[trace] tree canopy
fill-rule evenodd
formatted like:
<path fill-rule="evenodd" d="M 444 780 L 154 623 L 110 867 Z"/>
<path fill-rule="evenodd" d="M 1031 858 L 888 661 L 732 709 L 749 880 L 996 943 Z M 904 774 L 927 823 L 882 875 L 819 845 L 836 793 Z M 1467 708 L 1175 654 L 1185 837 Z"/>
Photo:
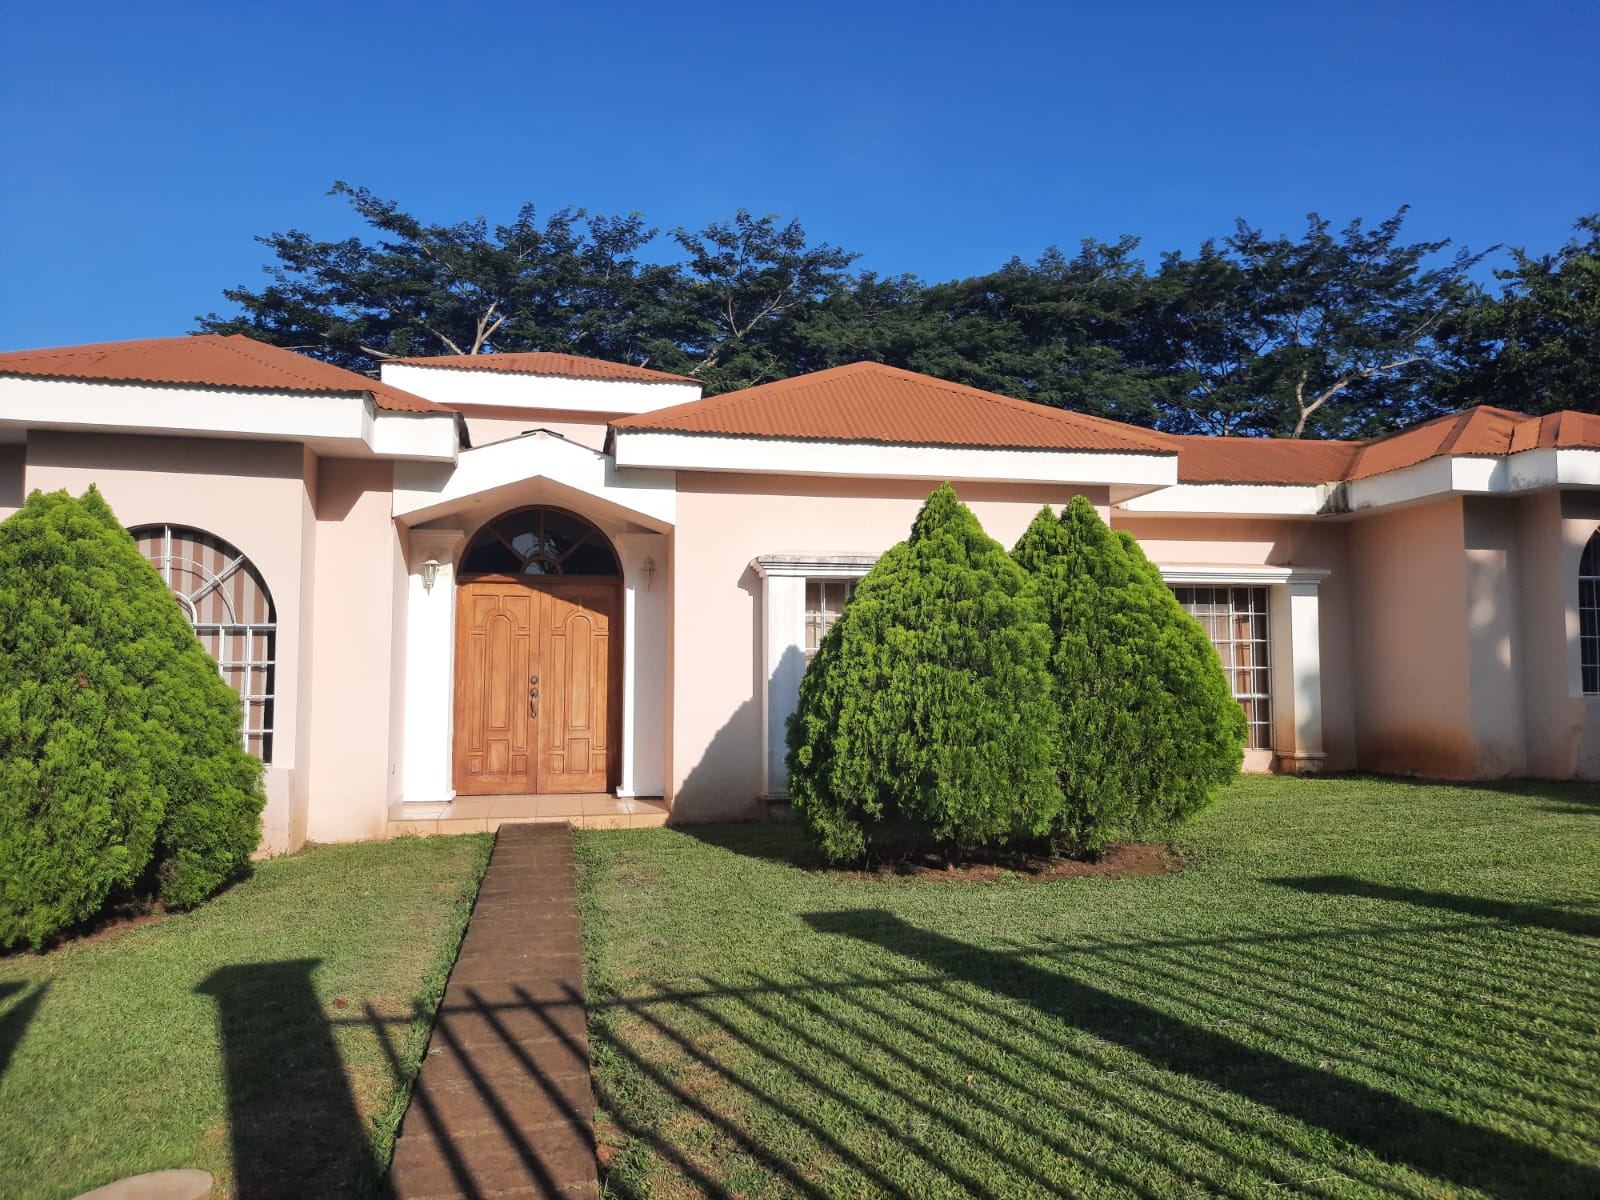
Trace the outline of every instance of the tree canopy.
<path fill-rule="evenodd" d="M 1405 208 L 1375 225 L 1357 219 L 1340 228 L 1312 213 L 1299 236 L 1270 235 L 1240 219 L 1230 235 L 1147 261 L 1138 237 L 1082 241 L 1074 254 L 1052 247 L 1031 262 L 1015 257 L 992 272 L 943 282 L 855 269 L 859 254 L 811 238 L 798 220 L 741 211 L 698 229 L 661 232 L 638 213 L 613 217 L 565 207 L 542 216 L 528 203 L 505 225 L 479 217 L 449 225 L 425 222 L 363 188 L 340 182 L 333 188 L 370 227 L 370 235 L 323 242 L 298 229 L 257 238 L 272 254 L 265 286 L 226 289 L 235 311 L 198 318 L 204 332 L 243 333 L 366 373 L 390 357 L 556 350 L 692 375 L 714 394 L 866 358 L 1020 398 L 1175 432 L 1302 437 L 1367 437 L 1464 404 L 1488 402 L 1532 413 L 1564 406 L 1594 411 L 1600 299 L 1600 214 L 1579 219 L 1579 236 L 1555 255 L 1512 250 L 1512 266 L 1496 271 L 1498 294 L 1470 279 L 1483 255 L 1404 237 Z"/>

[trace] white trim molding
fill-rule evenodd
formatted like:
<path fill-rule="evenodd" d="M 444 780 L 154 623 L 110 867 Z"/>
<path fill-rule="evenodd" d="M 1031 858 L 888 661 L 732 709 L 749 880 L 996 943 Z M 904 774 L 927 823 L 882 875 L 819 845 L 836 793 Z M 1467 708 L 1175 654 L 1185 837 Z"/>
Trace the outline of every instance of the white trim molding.
<path fill-rule="evenodd" d="M 788 798 L 786 755 L 787 722 L 797 707 L 800 683 L 806 669 L 805 644 L 806 582 L 812 578 L 859 579 L 869 572 L 879 556 L 870 554 L 817 555 L 759 555 L 750 566 L 764 582 L 761 626 L 762 666 L 766 685 L 762 692 L 763 764 L 762 800 L 783 801 Z"/>
<path fill-rule="evenodd" d="M 1323 736 L 1319 598 L 1320 585 L 1332 572 L 1326 568 L 1291 566 L 1193 564 L 1159 566 L 1162 577 L 1169 586 L 1264 587 L 1268 588 L 1268 617 L 1271 640 L 1272 709 L 1274 726 L 1273 747 L 1279 768 L 1295 773 L 1310 773 L 1319 770 L 1325 757 Z"/>
<path fill-rule="evenodd" d="M 546 430 L 537 430 L 522 436 L 462 451 L 454 467 L 403 464 L 396 469 L 393 515 L 410 523 L 422 523 L 459 510 L 466 501 L 523 488 L 529 480 L 545 479 L 633 514 L 647 524 L 665 527 L 676 523 L 676 475 L 670 472 L 650 470 L 619 472 L 611 457 Z"/>
<path fill-rule="evenodd" d="M 695 470 L 719 472 L 1062 484 L 1105 485 L 1115 488 L 1119 500 L 1177 483 L 1176 453 L 1136 453 L 891 444 L 696 434 L 612 427 L 612 446 L 617 466 L 628 469 Z"/>

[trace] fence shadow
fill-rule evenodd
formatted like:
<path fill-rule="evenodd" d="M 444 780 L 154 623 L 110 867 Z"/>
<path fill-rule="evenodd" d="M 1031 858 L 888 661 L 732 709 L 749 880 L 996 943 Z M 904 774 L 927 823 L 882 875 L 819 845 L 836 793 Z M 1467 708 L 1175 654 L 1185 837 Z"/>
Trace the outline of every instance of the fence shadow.
<path fill-rule="evenodd" d="M 367 1126 L 360 1114 L 330 1025 L 311 983 L 319 959 L 304 959 L 222 967 L 206 978 L 195 990 L 216 1000 L 223 1050 L 236 1200 L 297 1200 L 310 1196 L 370 1195 L 379 1176 Z"/>
<path fill-rule="evenodd" d="M 1020 952 L 988 950 L 919 928 L 886 911 L 874 909 L 806 914 L 803 919 L 816 931 L 851 938 L 918 961 L 956 981 L 979 987 L 1002 999 L 1026 1005 L 1069 1026 L 1130 1050 L 1161 1069 L 1237 1094 L 1292 1119 L 1326 1131 L 1389 1162 L 1498 1197 L 1587 1197 L 1600 1194 L 1600 1170 L 1568 1160 L 1491 1129 L 1470 1125 L 1355 1080 L 1297 1063 L 1069 976 L 1032 964 Z"/>
<path fill-rule="evenodd" d="M 1588 937 L 1600 937 L 1600 915 L 1568 910 L 1540 904 L 1526 904 L 1376 883 L 1349 876 L 1310 876 L 1306 877 L 1282 877 L 1269 880 L 1272 884 L 1310 894 L 1346 896 L 1406 903 L 1496 921 Z"/>
<path fill-rule="evenodd" d="M 0 1077 L 4 1074 L 9 1062 L 25 1031 L 35 1015 L 50 985 L 45 982 L 0 1014 Z M 0 1001 L 26 988 L 27 984 L 20 981 L 0 983 Z"/>

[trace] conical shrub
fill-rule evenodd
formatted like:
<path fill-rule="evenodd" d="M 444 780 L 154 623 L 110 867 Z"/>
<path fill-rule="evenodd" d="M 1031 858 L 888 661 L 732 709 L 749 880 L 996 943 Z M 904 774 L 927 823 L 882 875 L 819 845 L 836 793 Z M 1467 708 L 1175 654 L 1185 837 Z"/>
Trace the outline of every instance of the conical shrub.
<path fill-rule="evenodd" d="M 916 519 L 909 539 L 888 551 L 856 588 L 802 680 L 798 708 L 788 728 L 790 795 L 794 808 L 831 861 L 852 860 L 888 842 L 938 846 L 955 853 L 1046 833 L 1057 818 L 1061 798 L 1054 779 L 1054 713 L 1048 675 L 1050 637 L 1030 581 L 946 483 L 931 495 Z"/>
<path fill-rule="evenodd" d="M 1051 672 L 1056 725 L 1057 770 L 1063 801 L 1056 832 L 1076 852 L 1099 852 L 1112 837 L 1137 834 L 1189 816 L 1208 805 L 1241 766 L 1245 731 L 1244 713 L 1230 693 L 1220 661 L 1200 625 L 1184 610 L 1131 535 L 1111 531 L 1088 501 L 1079 496 L 1056 518 L 1047 508 L 1038 515 L 1013 550 L 1014 558 L 1035 579 L 1052 634 Z"/>
<path fill-rule="evenodd" d="M 244 867 L 259 840 L 260 765 L 241 748 L 239 700 L 200 645 L 173 596 L 93 487 L 80 501 L 64 493 L 32 494 L 18 512 L 0 524 L 0 945 L 37 944 L 96 913 L 111 895 L 153 880 L 168 904 L 194 904 Z"/>

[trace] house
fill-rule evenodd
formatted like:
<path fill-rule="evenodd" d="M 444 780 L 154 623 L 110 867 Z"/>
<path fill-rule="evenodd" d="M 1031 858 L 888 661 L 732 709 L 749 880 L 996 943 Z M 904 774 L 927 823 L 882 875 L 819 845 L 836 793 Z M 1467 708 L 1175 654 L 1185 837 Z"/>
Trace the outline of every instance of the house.
<path fill-rule="evenodd" d="M 1216 644 L 1250 723 L 1249 770 L 1363 769 L 1451 778 L 1600 777 L 1600 418 L 1571 412 L 1536 418 L 1480 407 L 1365 443 L 1309 443 L 1168 436 L 864 362 L 706 399 L 693 379 L 550 352 L 396 360 L 373 380 L 241 337 L 196 336 L 0 354 L 0 518 L 33 490 L 99 488 L 171 586 L 242 701 L 246 744 L 267 763 L 266 845 L 278 849 L 431 828 L 478 828 L 520 797 L 537 796 L 541 814 L 637 823 L 758 817 L 785 794 L 782 736 L 808 656 L 874 558 L 904 535 L 928 491 L 950 479 L 993 537 L 1011 545 L 1040 507 L 1086 495 L 1114 528 L 1130 530 Z"/>

